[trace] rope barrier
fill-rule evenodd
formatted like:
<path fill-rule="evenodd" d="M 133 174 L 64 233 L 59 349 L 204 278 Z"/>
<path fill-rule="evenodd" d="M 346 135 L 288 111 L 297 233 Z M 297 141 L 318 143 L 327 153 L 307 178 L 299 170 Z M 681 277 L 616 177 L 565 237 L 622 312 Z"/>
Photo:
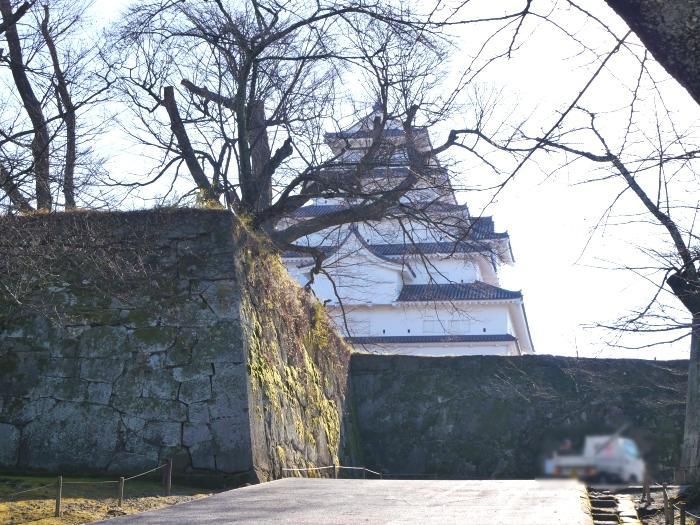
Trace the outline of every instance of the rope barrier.
<path fill-rule="evenodd" d="M 661 488 L 664 496 L 665 496 L 666 502 L 670 500 L 667 488 L 668 487 L 661 484 L 656 481 L 652 480 L 650 485 L 655 485 Z M 697 520 L 700 520 L 700 515 L 697 515 L 685 509 L 685 514 Z M 676 510 L 681 511 L 681 509 L 676 503 L 671 503 L 671 507 Z"/>
<path fill-rule="evenodd" d="M 130 477 L 124 479 L 124 481 L 128 481 L 145 475 L 165 467 L 166 465 L 167 467 L 167 463 L 166 463 L 152 469 Z"/>
<path fill-rule="evenodd" d="M 119 483 L 118 479 L 115 481 L 109 480 L 105 481 L 63 481 L 63 485 L 71 484 L 75 485 L 82 484 L 106 484 Z"/>
<path fill-rule="evenodd" d="M 357 470 L 361 470 L 382 477 L 382 474 L 380 473 L 364 467 L 352 467 L 338 466 L 339 469 Z"/>
<path fill-rule="evenodd" d="M 691 517 L 695 519 L 700 519 L 700 516 L 696 515 L 692 513 L 686 509 L 686 515 Z M 680 511 L 681 509 L 679 506 L 674 503 L 675 504 L 672 504 L 675 509 Z"/>
<path fill-rule="evenodd" d="M 6 497 L 6 502 L 10 502 L 15 496 L 48 488 L 52 488 L 59 487 L 59 494 L 56 501 L 60 503 L 61 493 L 60 487 L 63 485 L 91 485 L 120 484 L 120 503 L 123 490 L 124 482 L 144 476 L 163 468 L 168 467 L 172 464 L 170 460 L 169 461 L 154 468 L 127 478 L 123 478 L 119 480 L 82 481 L 63 481 L 59 475 L 59 484 L 52 483 L 12 493 Z M 167 480 L 165 480 L 166 486 L 166 495 L 170 494 L 170 470 L 168 470 Z M 60 509 L 60 504 L 57 502 L 57 509 Z M 60 510 L 58 510 L 56 515 L 60 515 Z"/>
<path fill-rule="evenodd" d="M 382 480 L 384 475 L 379 472 L 363 467 L 358 467 L 335 465 L 329 466 L 316 467 L 296 468 L 282 468 L 281 470 L 284 472 L 300 472 L 317 471 L 330 469 L 334 469 L 359 470 L 373 474 L 377 476 Z"/>
<path fill-rule="evenodd" d="M 303 471 L 318 470 L 322 470 L 335 468 L 339 468 L 341 467 L 331 466 L 324 466 L 323 467 L 319 467 L 297 468 L 283 468 L 280 470 L 285 471 Z"/>
<path fill-rule="evenodd" d="M 8 500 L 13 497 L 20 494 L 36 491 L 45 488 L 53 487 L 56 485 L 53 483 L 45 485 L 28 489 L 13 493 L 7 496 Z"/>

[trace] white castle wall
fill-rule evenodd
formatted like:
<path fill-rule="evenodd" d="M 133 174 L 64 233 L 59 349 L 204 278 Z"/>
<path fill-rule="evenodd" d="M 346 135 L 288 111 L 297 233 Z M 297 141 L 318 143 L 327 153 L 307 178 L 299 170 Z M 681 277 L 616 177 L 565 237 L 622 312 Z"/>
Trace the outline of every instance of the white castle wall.
<path fill-rule="evenodd" d="M 457 307 L 448 303 L 406 304 L 399 304 L 392 305 L 347 306 L 344 311 L 352 336 L 403 336 L 451 334 L 460 335 L 477 335 L 512 334 L 512 321 L 507 306 L 502 303 L 486 303 Z M 341 308 L 331 307 L 329 313 L 343 329 L 344 327 Z"/>

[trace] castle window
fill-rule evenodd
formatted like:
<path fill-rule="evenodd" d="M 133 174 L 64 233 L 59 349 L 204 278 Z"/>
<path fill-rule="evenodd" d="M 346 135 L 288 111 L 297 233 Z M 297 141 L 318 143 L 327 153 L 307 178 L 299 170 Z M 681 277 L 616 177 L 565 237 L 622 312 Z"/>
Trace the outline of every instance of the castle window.
<path fill-rule="evenodd" d="M 370 320 L 352 320 L 348 322 L 348 327 L 350 331 L 350 335 L 357 336 L 370 335 Z"/>
<path fill-rule="evenodd" d="M 470 320 L 466 319 L 462 319 L 460 320 L 454 320 L 450 321 L 449 326 L 449 332 L 452 334 L 456 334 L 460 335 L 469 333 L 471 328 L 470 324 Z"/>
<path fill-rule="evenodd" d="M 444 330 L 442 324 L 439 320 L 423 320 L 423 333 L 428 334 L 441 334 Z"/>

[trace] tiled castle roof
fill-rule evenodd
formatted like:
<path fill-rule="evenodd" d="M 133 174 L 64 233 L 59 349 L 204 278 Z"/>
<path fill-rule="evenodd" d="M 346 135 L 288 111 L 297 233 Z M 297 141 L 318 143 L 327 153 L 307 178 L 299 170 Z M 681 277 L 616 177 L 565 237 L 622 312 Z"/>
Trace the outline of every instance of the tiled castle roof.
<path fill-rule="evenodd" d="M 313 217 L 325 215 L 338 211 L 340 211 L 348 208 L 348 206 L 341 204 L 335 204 L 331 205 L 310 205 L 299 208 L 293 213 L 293 217 Z"/>
<path fill-rule="evenodd" d="M 369 138 L 373 136 L 375 130 L 369 129 L 358 129 L 360 130 L 351 131 L 329 132 L 325 133 L 326 140 L 352 138 Z M 387 128 L 382 131 L 382 137 L 397 137 L 405 135 L 404 130 L 399 128 Z M 414 127 L 413 131 L 421 131 L 426 128 L 418 128 Z"/>
<path fill-rule="evenodd" d="M 505 232 L 495 232 L 495 227 L 492 217 L 484 216 L 486 217 L 473 217 L 470 233 L 470 240 L 506 239 L 509 235 Z M 344 204 L 328 204 L 326 205 L 311 205 L 302 207 L 298 209 L 293 213 L 293 217 L 300 218 L 308 218 L 322 216 L 349 208 Z M 433 212 L 445 212 L 466 211 L 467 207 L 463 205 L 437 201 L 421 206 L 415 203 L 410 205 L 411 210 L 415 211 L 428 213 Z"/>
<path fill-rule="evenodd" d="M 440 335 L 418 336 L 375 336 L 349 337 L 345 340 L 352 344 L 390 344 L 395 343 L 399 344 L 414 343 L 455 343 L 466 342 L 470 343 L 477 342 L 505 342 L 516 341 L 516 337 L 510 334 L 475 334 L 473 335 Z"/>
<path fill-rule="evenodd" d="M 341 181 L 350 177 L 355 177 L 359 176 L 365 179 L 373 178 L 386 180 L 407 177 L 410 172 L 408 165 L 408 159 L 400 152 L 394 152 L 392 159 L 378 159 L 366 161 L 369 168 L 361 172 L 357 170 L 358 162 L 363 156 L 359 150 L 348 151 L 351 160 L 345 157 L 332 163 L 327 167 L 318 170 L 318 175 L 328 180 L 337 180 Z M 431 176 L 436 177 L 441 176 L 446 177 L 447 169 L 440 166 L 430 166 L 422 169 L 422 178 L 427 179 Z"/>
<path fill-rule="evenodd" d="M 521 292 L 508 290 L 478 281 L 472 283 L 448 284 L 439 284 L 405 285 L 402 289 L 397 300 L 399 302 L 445 301 L 486 300 L 505 300 L 522 298 Z"/>
<path fill-rule="evenodd" d="M 489 247 L 477 242 L 427 242 L 425 243 L 416 243 L 408 244 L 404 243 L 390 244 L 368 244 L 366 245 L 370 252 L 380 257 L 393 257 L 411 255 L 420 255 L 443 254 L 448 255 L 460 253 L 477 253 L 488 251 Z M 283 258 L 301 258 L 310 257 L 308 252 L 288 250 L 283 253 Z M 337 248 L 337 246 L 325 245 L 316 247 L 327 256 L 331 255 Z"/>
<path fill-rule="evenodd" d="M 301 207 L 294 211 L 292 216 L 301 218 L 306 217 L 314 217 L 329 214 L 338 211 L 351 208 L 352 207 L 345 204 L 326 204 L 324 205 L 310 205 Z M 410 206 L 411 210 L 431 212 L 443 212 L 466 211 L 467 207 L 463 205 L 437 201 L 423 204 L 417 203 L 402 206 Z M 493 231 L 493 221 L 491 217 L 480 217 L 474 219 L 479 225 L 482 228 Z"/>
<path fill-rule="evenodd" d="M 370 244 L 366 245 L 370 252 L 380 257 L 393 257 L 411 255 L 420 255 L 443 254 L 448 255 L 460 253 L 477 253 L 488 251 L 489 247 L 477 242 L 426 242 L 422 243 Z M 283 254 L 283 258 L 299 258 L 310 257 L 309 252 L 287 250 Z M 316 247 L 327 256 L 332 254 L 338 246 L 325 245 Z"/>
<path fill-rule="evenodd" d="M 369 245 L 369 249 L 377 255 L 390 256 L 395 256 L 417 254 L 440 254 L 467 253 L 482 252 L 489 248 L 477 242 L 424 242 L 422 243 L 413 243 L 379 244 Z"/>

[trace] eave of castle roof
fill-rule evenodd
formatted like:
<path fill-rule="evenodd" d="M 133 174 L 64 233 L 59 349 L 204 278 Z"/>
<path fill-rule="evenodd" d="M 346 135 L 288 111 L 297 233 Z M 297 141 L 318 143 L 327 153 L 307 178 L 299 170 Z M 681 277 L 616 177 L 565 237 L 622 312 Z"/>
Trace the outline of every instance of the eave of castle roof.
<path fill-rule="evenodd" d="M 410 285 L 404 285 L 396 302 L 456 301 L 508 300 L 523 298 L 521 292 L 508 290 L 479 281 L 471 283 L 426 284 Z"/>

